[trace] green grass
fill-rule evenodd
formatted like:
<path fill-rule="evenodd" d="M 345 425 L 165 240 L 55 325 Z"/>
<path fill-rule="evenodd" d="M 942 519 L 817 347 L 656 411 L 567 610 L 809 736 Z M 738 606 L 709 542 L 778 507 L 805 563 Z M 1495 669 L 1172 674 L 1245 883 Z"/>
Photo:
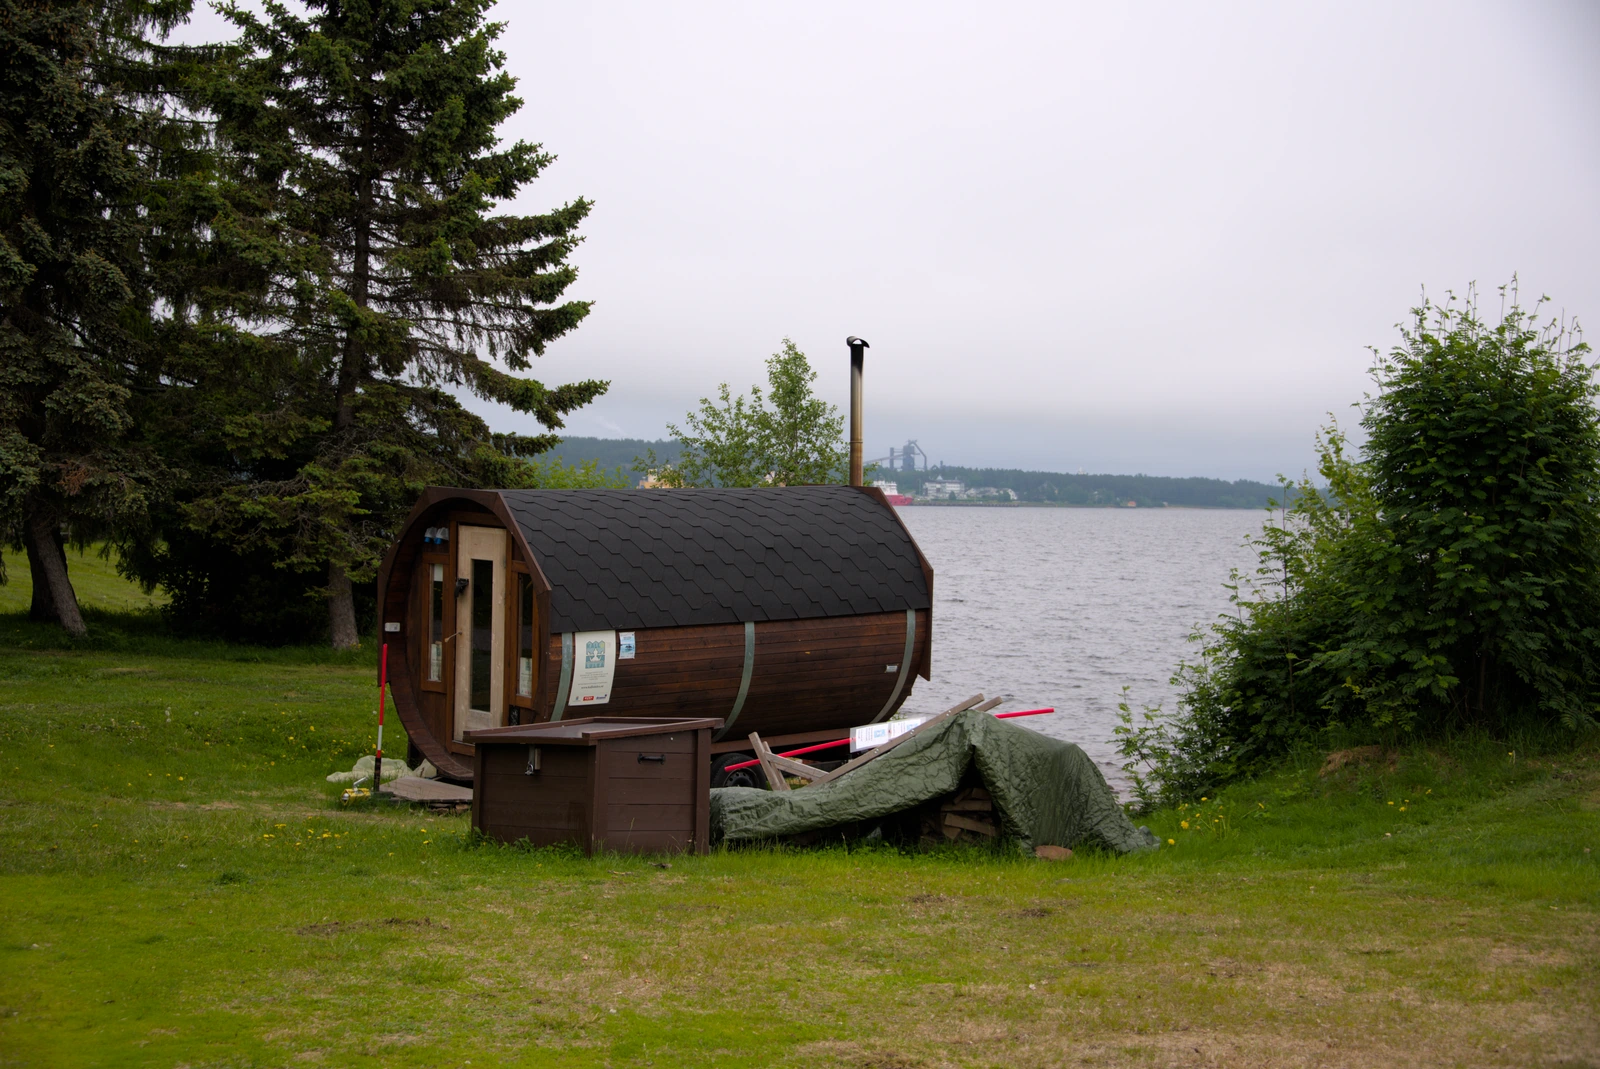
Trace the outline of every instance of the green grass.
<path fill-rule="evenodd" d="M 115 558 L 106 552 L 106 547 L 97 545 L 84 550 L 69 547 L 67 551 L 68 573 L 82 610 L 87 614 L 121 614 L 142 612 L 166 604 L 168 599 L 162 590 L 147 594 L 117 573 Z M 27 559 L 21 552 L 5 555 L 6 584 L 0 586 L 0 614 L 26 613 L 31 603 L 32 581 Z"/>
<path fill-rule="evenodd" d="M 323 778 L 371 745 L 375 696 L 371 650 L 346 655 L 183 642 L 109 619 L 83 644 L 12 617 L 0 623 L 0 1066 L 677 1066 L 1433 1065 L 1600 1066 L 1600 871 L 1600 754 L 1593 745 L 1532 755 L 1479 739 L 1318 776 L 1319 756 L 1150 824 L 1171 845 L 1151 856 L 1046 863 L 981 852 L 740 850 L 669 862 L 474 845 L 465 819 L 383 807 L 344 808 Z"/>

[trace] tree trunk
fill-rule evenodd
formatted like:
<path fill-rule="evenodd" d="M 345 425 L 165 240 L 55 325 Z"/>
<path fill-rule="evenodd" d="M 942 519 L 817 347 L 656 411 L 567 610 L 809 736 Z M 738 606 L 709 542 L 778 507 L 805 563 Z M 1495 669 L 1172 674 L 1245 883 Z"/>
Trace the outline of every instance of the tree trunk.
<path fill-rule="evenodd" d="M 35 607 L 39 607 L 38 592 L 41 577 L 47 593 L 49 611 L 67 632 L 75 637 L 84 637 L 87 633 L 68 574 L 66 560 L 57 526 L 47 514 L 41 511 L 30 511 L 24 518 L 23 531 L 25 547 L 29 557 L 31 571 L 35 579 Z"/>
<path fill-rule="evenodd" d="M 336 650 L 353 649 L 359 645 L 353 602 L 352 584 L 344 569 L 335 563 L 330 562 L 328 573 L 328 601 L 330 616 L 330 638 L 332 648 Z"/>
<path fill-rule="evenodd" d="M 29 614 L 30 621 L 44 623 L 60 623 L 59 618 L 55 611 L 50 595 L 49 581 L 44 569 L 42 556 L 34 553 L 31 539 L 24 538 L 32 582 L 32 596 Z"/>

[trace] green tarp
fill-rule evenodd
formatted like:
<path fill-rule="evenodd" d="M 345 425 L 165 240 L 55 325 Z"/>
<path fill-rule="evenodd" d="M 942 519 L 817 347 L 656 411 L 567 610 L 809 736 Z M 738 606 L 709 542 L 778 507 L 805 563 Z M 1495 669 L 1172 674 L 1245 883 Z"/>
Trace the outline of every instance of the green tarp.
<path fill-rule="evenodd" d="M 1131 823 L 1099 770 L 1080 748 L 984 713 L 971 711 L 956 715 L 903 742 L 880 757 L 830 783 L 782 792 L 740 787 L 711 790 L 712 837 L 733 841 L 761 840 L 882 818 L 920 805 L 973 782 L 967 773 L 972 768 L 990 793 L 1004 834 L 1027 851 L 1042 844 L 1073 848 L 1094 842 L 1119 853 L 1157 848 L 1158 841 L 1152 833 Z"/>

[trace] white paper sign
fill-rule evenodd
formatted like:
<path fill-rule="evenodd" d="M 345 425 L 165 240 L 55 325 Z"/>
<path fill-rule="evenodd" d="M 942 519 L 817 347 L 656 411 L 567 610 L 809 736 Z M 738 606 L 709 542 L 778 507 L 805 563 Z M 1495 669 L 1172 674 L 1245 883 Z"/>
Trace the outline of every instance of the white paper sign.
<path fill-rule="evenodd" d="M 635 659 L 635 632 L 619 632 L 619 646 L 618 659 Z"/>
<path fill-rule="evenodd" d="M 906 734 L 927 721 L 930 717 L 910 717 L 852 728 L 850 746 L 852 753 L 874 748 L 893 739 Z"/>
<path fill-rule="evenodd" d="M 594 631 L 574 633 L 574 660 L 571 686 L 568 702 L 568 709 L 604 704 L 609 701 L 616 661 L 616 631 Z"/>

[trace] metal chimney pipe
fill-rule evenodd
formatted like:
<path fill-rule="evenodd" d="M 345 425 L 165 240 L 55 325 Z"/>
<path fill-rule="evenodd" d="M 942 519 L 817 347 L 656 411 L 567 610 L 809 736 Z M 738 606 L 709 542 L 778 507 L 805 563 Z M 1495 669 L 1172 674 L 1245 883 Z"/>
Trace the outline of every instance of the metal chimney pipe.
<path fill-rule="evenodd" d="M 850 406 L 849 483 L 853 486 L 864 486 L 863 405 L 863 384 L 864 350 L 870 347 L 866 341 L 851 335 L 847 340 L 851 355 Z"/>

